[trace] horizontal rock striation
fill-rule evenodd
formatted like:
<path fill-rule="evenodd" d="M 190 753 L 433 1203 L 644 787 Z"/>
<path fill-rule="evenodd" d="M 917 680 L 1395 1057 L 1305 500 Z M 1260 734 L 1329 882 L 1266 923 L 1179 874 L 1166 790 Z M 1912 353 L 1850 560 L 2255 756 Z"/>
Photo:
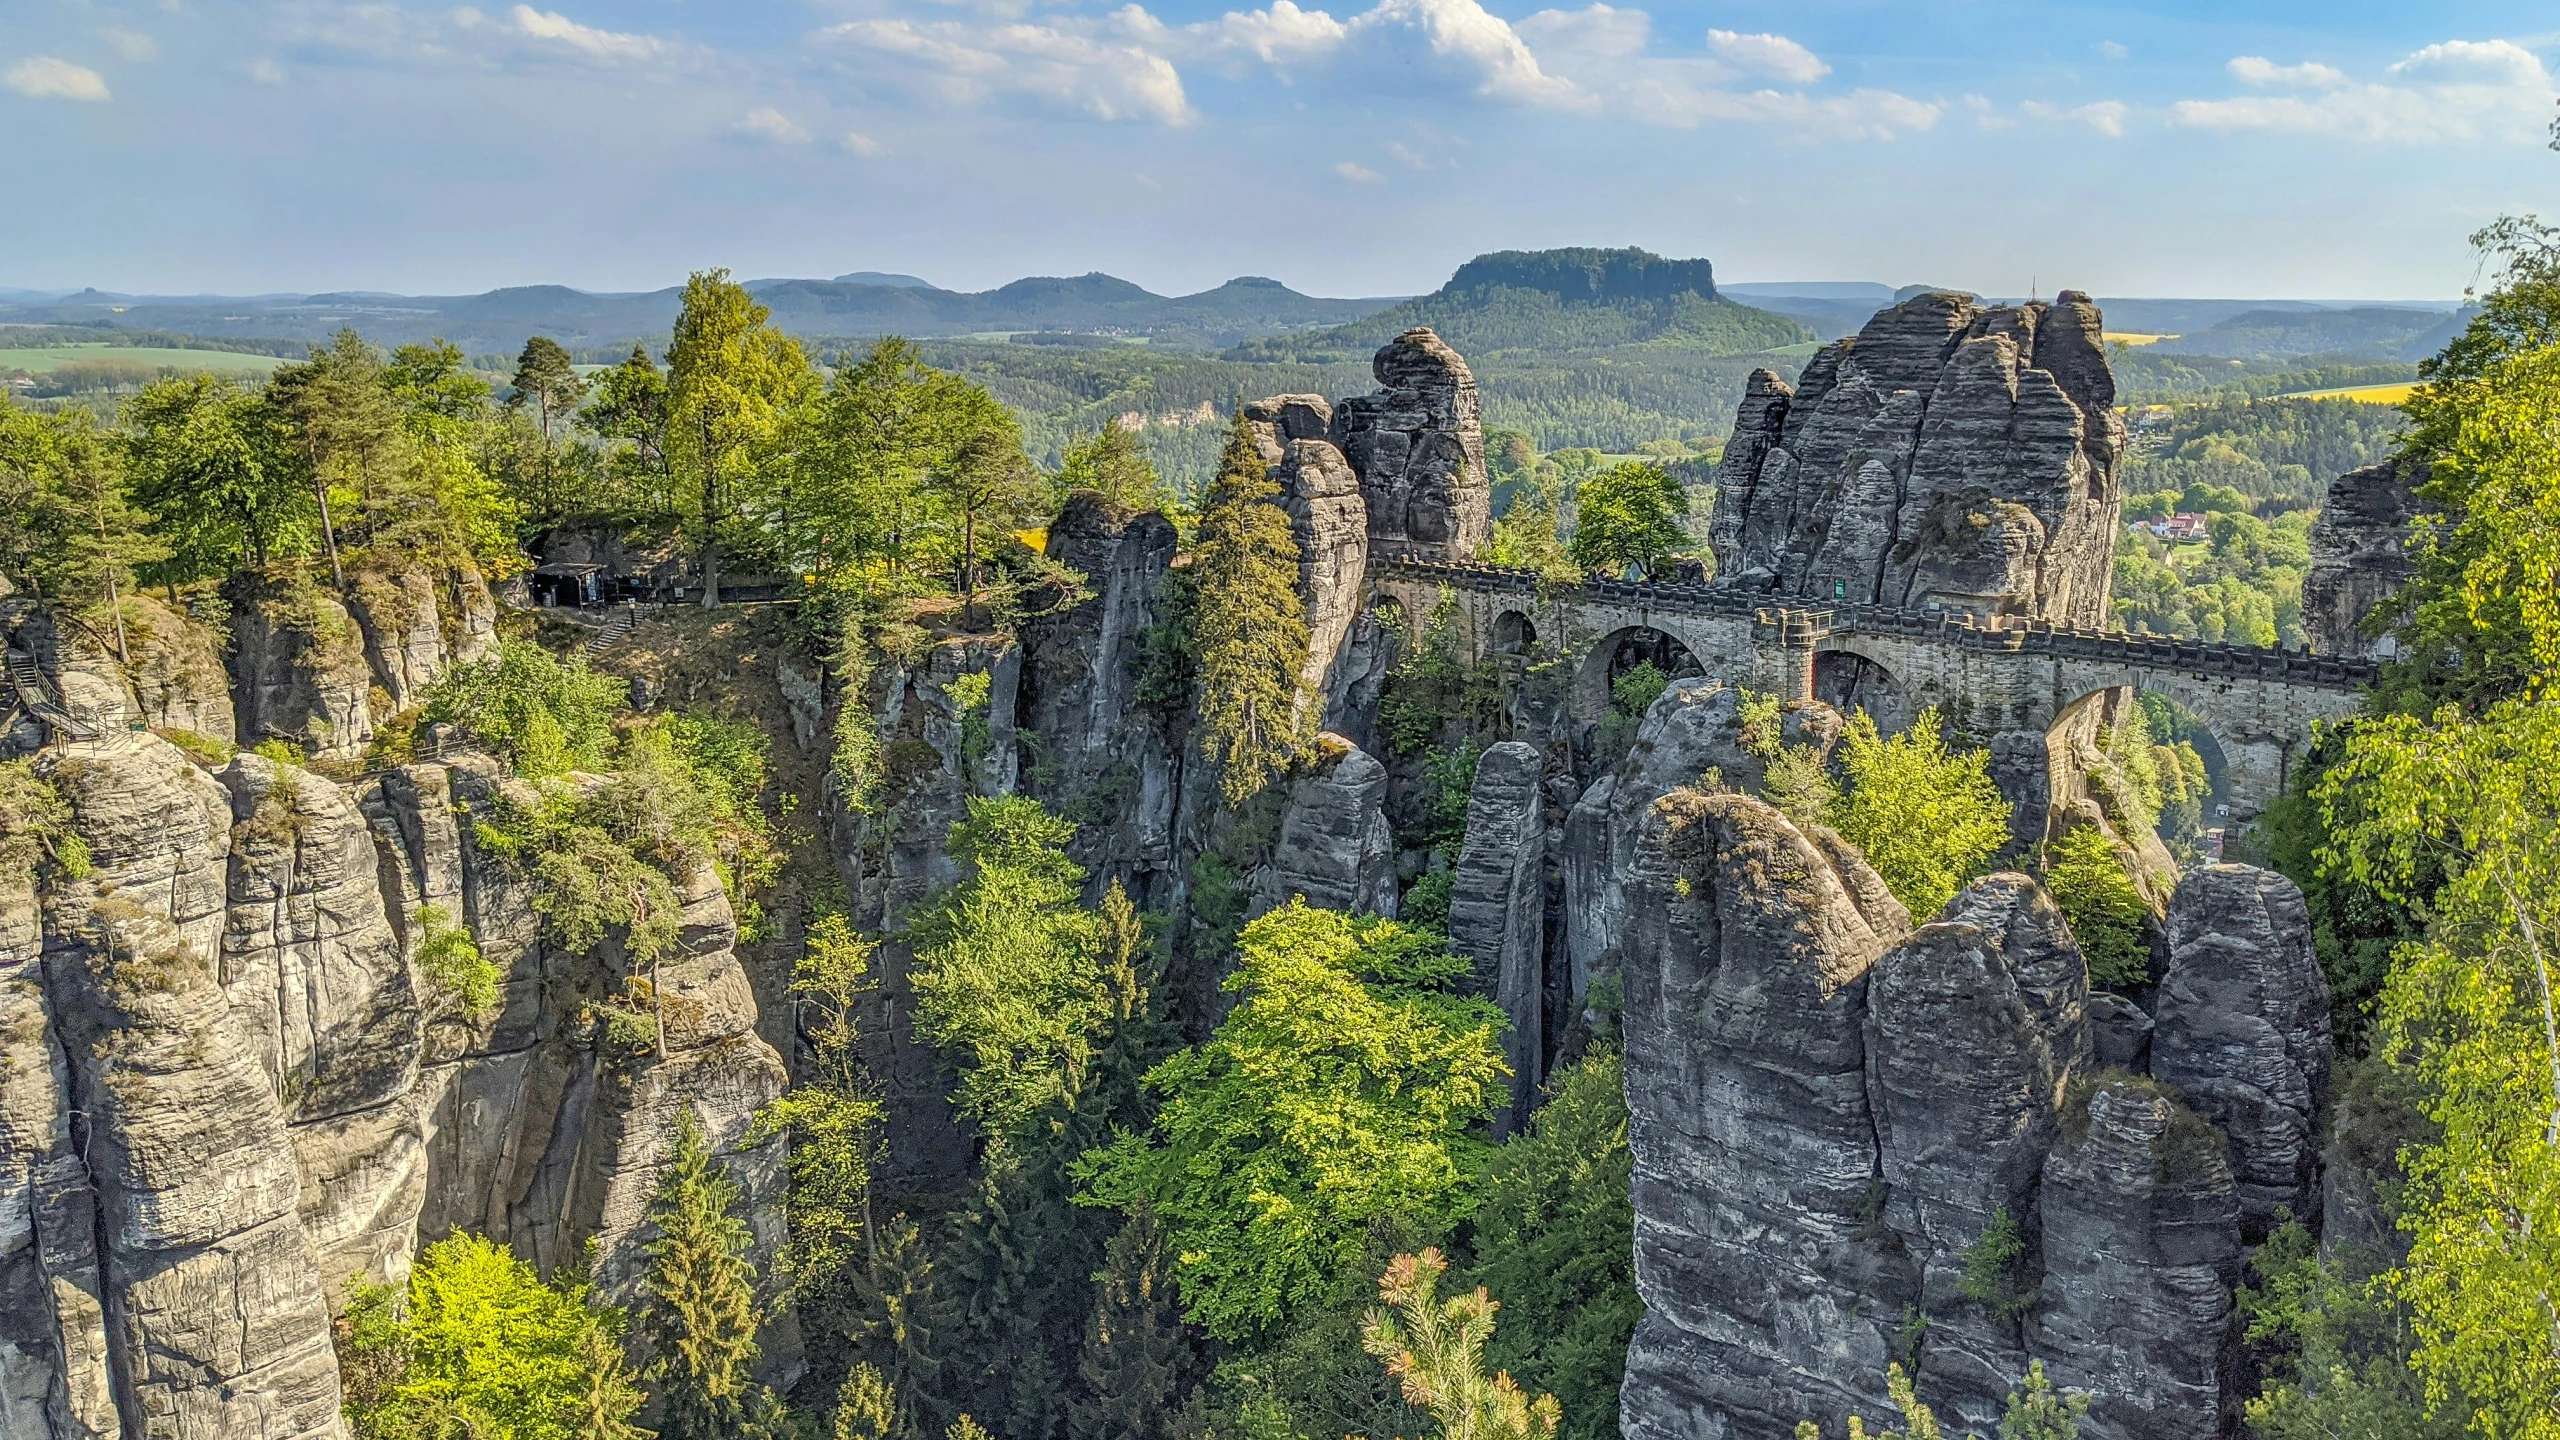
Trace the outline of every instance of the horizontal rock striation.
<path fill-rule="evenodd" d="M 2423 478 L 2420 466 L 2395 458 L 2349 471 L 2333 479 L 2309 536 L 2311 565 L 2302 585 L 2303 627 L 2314 651 L 2328 655 L 2371 657 L 2387 653 L 2383 639 L 2364 634 L 2365 623 L 2415 572 L 2407 547 L 2412 524 L 2422 509 L 2414 488 Z"/>
<path fill-rule="evenodd" d="M 1723 583 L 1822 600 L 1950 610 L 2087 625 L 2104 623 L 2120 505 L 2118 471 L 2125 442 L 2095 305 L 2067 290 L 2050 305 L 1984 306 L 1953 292 L 1924 293 L 1877 314 L 1857 336 L 1833 342 L 1809 360 L 1794 388 L 1764 370 L 1751 376 L 1722 467 L 1709 536 Z"/>

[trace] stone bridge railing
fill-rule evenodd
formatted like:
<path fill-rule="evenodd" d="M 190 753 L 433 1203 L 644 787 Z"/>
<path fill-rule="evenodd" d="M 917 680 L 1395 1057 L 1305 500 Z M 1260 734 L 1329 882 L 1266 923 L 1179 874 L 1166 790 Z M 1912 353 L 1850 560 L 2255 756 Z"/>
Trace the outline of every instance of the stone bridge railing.
<path fill-rule="evenodd" d="M 2102 664 L 2175 671 L 2207 679 L 2268 680 L 2299 687 L 2351 692 L 2374 683 L 2380 671 L 2374 662 L 2287 649 L 2236 645 L 2028 621 L 1985 627 L 1967 613 L 1846 604 L 1815 609 L 1809 604 L 1787 605 L 1785 597 L 1699 584 L 1655 584 L 1596 579 L 1547 592 L 1546 603 L 1750 619 L 1773 632 L 1784 624 L 1789 642 L 1852 635 L 1891 637 L 1984 652 L 2037 655 Z M 1371 575 L 1488 593 L 1538 597 L 1538 577 L 1534 571 L 1469 562 L 1449 563 L 1394 558 L 1371 561 Z"/>

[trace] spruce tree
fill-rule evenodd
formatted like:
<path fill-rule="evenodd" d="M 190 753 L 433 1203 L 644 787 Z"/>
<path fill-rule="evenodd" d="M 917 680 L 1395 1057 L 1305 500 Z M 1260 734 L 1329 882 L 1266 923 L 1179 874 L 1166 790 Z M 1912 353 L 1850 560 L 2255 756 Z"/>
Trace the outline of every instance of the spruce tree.
<path fill-rule="evenodd" d="M 1308 656 L 1310 641 L 1305 610 L 1297 589 L 1301 551 L 1248 421 L 1237 414 L 1201 516 L 1192 566 L 1197 588 L 1191 617 L 1199 651 L 1199 714 L 1206 750 L 1223 768 L 1222 787 L 1229 806 L 1239 805 L 1295 762 L 1305 745 L 1297 682 Z"/>
<path fill-rule="evenodd" d="M 839 1388 L 832 1426 L 833 1440 L 888 1440 L 896 1415 L 896 1398 L 889 1384 L 878 1368 L 866 1362 L 855 1364 Z"/>
<path fill-rule="evenodd" d="M 735 1211 L 742 1192 L 713 1162 L 690 1112 L 680 1114 L 672 1155 L 647 1212 L 657 1236 L 646 1247 L 650 1265 L 638 1323 L 654 1351 L 650 1372 L 663 1406 L 660 1440 L 733 1440 L 747 1432 L 758 1396 L 749 1372 L 758 1352 L 754 1269 L 745 1257 L 751 1236 Z"/>
<path fill-rule="evenodd" d="M 1174 1293 L 1170 1254 L 1164 1233 L 1150 1210 L 1129 1217 L 1107 1245 L 1094 1308 L 1087 1326 L 1078 1365 L 1083 1392 L 1072 1402 L 1068 1419 L 1070 1440 L 1171 1440 L 1184 1399 L 1196 1383 L 1200 1369 L 1197 1332 L 1182 1322 Z"/>

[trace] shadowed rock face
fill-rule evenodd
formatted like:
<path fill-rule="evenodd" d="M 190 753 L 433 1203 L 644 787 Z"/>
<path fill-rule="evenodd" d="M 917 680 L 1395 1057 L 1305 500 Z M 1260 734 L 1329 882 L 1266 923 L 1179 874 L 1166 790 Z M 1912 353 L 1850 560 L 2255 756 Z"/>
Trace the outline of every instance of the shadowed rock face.
<path fill-rule="evenodd" d="M 1722 466 L 1710 534 L 1721 579 L 1737 585 L 1808 597 L 2095 624 L 2105 619 L 2120 500 L 2117 475 L 2124 439 L 2095 305 L 2068 290 L 2051 305 L 1983 306 L 1952 292 L 1926 293 L 1877 314 L 1858 336 L 1834 342 L 1809 361 L 1793 389 L 1766 371 L 1751 377 Z"/>
<path fill-rule="evenodd" d="M 2237 1398 L 2225 1393 L 2225 1365 L 2241 1256 L 2237 1199 L 2220 1132 L 2155 1084 L 2122 1075 L 2098 1078 L 2065 1116 L 2062 1139 L 2044 1163 L 2041 1203 L 2043 1266 L 2040 1300 L 2028 1340 L 2057 1388 L 2084 1390 L 2094 1399 L 2082 1433 L 2092 1440 L 2207 1440 L 2220 1435 Z"/>
<path fill-rule="evenodd" d="M 1630 1346 L 1621 1425 L 1631 1439 L 1786 1436 L 1808 1415 L 1834 1424 L 1853 1407 L 1873 1413 L 1894 1348 L 1886 1331 L 1919 1289 L 1910 1261 L 1894 1254 L 1873 1221 L 1878 1162 L 1863 1043 L 1868 970 L 1909 928 L 1908 917 L 1854 852 L 1823 832 L 1807 835 L 1763 801 L 1679 790 L 1648 808 L 1628 871 L 1624 958 L 1627 1089 L 1633 1150 L 1637 1285 L 1647 1307 Z"/>
<path fill-rule="evenodd" d="M 1146 723 L 1137 700 L 1138 659 L 1160 585 L 1178 547 L 1174 528 L 1160 513 L 1121 513 L 1099 494 L 1074 495 L 1048 531 L 1046 555 L 1084 575 L 1092 598 L 1066 610 L 1024 622 L 1017 717 L 1022 731 L 1038 737 L 1042 762 L 1026 768 L 1024 789 L 1054 811 L 1095 816 L 1079 828 L 1068 852 L 1091 873 L 1097 891 L 1117 877 L 1137 888 L 1139 872 L 1169 868 L 1174 787 L 1172 758 L 1156 726 Z"/>
<path fill-rule="evenodd" d="M 1925 1374 L 1942 1419 L 1991 1431 L 2028 1361 L 2014 1316 L 1968 1300 L 1960 1292 L 1966 1256 L 2001 1212 L 2024 1227 L 2032 1218 L 2035 1187 L 2070 1078 L 2089 1066 L 2087 967 L 2058 910 L 2029 876 L 2009 872 L 1978 881 L 1958 896 L 1943 915 L 1883 955 L 1868 981 L 1865 1039 L 1885 1201 L 1884 1218 L 1921 1266 L 1920 1312 L 1929 1322 Z"/>
<path fill-rule="evenodd" d="M 1485 463 L 1479 391 L 1466 362 L 1430 329 L 1418 327 L 1403 333 L 1376 352 L 1372 369 L 1383 390 L 1342 401 L 1333 411 L 1328 437 L 1359 475 L 1366 502 L 1369 539 L 1374 552 L 1438 560 L 1471 559 L 1491 537 L 1489 474 Z"/>
<path fill-rule="evenodd" d="M 2411 576 L 2414 567 L 2406 549 L 2411 525 L 2421 508 L 2413 488 L 2423 477 L 2406 461 L 2388 460 L 2344 473 L 2330 482 L 2323 506 L 2309 536 L 2311 566 L 2303 585 L 2303 623 L 2312 647 L 2321 654 L 2370 657 L 2380 651 L 2380 643 L 2359 633 L 2361 623 Z"/>
<path fill-rule="evenodd" d="M 1388 778 L 1384 765 L 1340 736 L 1325 731 L 1316 737 L 1318 759 L 1310 772 L 1291 781 L 1270 862 L 1256 873 L 1252 911 L 1257 916 L 1302 895 L 1310 906 L 1350 913 L 1395 916 L 1397 908 L 1393 838 L 1383 810 Z"/>
<path fill-rule="evenodd" d="M 1490 747 L 1479 757 L 1470 797 L 1465 842 L 1455 866 L 1447 931 L 1454 952 L 1475 962 L 1475 990 L 1494 999 L 1512 1023 L 1504 1044 L 1512 1073 L 1510 1108 L 1497 1119 L 1496 1132 L 1506 1134 L 1524 1124 L 1541 1081 L 1546 1042 L 1544 1031 L 1546 829 L 1540 752 L 1524 742 L 1508 741 Z"/>
<path fill-rule="evenodd" d="M 2191 872 L 2179 885 L 2168 908 L 2168 963 L 2154 1007 L 2151 1065 L 2154 1076 L 2178 1088 L 2192 1106 L 2228 1132 L 2245 1232 L 2256 1239 L 2273 1227 L 2279 1208 L 2301 1218 L 2314 1214 L 2319 1144 L 2315 1125 L 2327 1096 L 2332 1057 L 2329 990 L 2311 945 L 2307 906 L 2297 886 L 2281 875 L 2244 865 L 2220 863 Z"/>

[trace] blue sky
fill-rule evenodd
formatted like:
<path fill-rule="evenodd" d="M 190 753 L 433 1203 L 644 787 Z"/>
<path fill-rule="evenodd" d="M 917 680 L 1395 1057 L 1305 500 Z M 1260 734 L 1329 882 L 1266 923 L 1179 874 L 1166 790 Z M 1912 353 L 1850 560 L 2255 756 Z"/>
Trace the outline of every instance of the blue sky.
<path fill-rule="evenodd" d="M 2475 276 L 2463 236 L 2503 211 L 2560 211 L 2560 157 L 2546 148 L 2560 76 L 2560 8 L 2518 0 L 2049 4 L 1964 0 L 1613 4 L 1550 0 L 479 0 L 0 0 L 0 284 L 165 292 L 369 289 L 453 294 L 524 282 L 653 289 L 709 264 L 755 276 L 903 270 L 958 289 L 1100 268 L 1168 293 L 1261 273 L 1321 295 L 1428 290 L 1475 252 L 1567 244 L 1625 244 L 1713 260 L 1726 280 L 1867 279 L 2006 292 L 2401 298 L 2452 297 Z"/>

